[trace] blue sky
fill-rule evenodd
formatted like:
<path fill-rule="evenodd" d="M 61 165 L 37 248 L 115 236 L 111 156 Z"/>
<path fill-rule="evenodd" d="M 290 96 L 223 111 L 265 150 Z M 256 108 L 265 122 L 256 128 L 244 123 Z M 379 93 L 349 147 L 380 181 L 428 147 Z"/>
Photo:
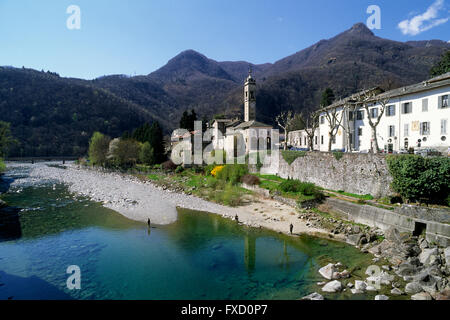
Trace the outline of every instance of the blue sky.
<path fill-rule="evenodd" d="M 378 5 L 381 10 L 381 30 L 373 30 L 377 36 L 401 41 L 437 39 L 450 41 L 450 0 L 419 1 L 415 0 L 316 0 L 312 1 L 290 0 L 119 0 L 0 0 L 0 64 L 54 71 L 66 76 L 89 79 L 108 74 L 147 74 L 162 66 L 171 58 L 186 49 L 194 49 L 217 61 L 234 61 L 243 60 L 255 63 L 273 62 L 307 47 L 322 39 L 329 38 L 351 27 L 355 22 L 365 22 L 370 15 L 365 12 L 370 5 Z M 70 5 L 77 5 L 81 10 L 81 30 L 69 30 L 65 24 L 70 15 L 65 12 Z"/>

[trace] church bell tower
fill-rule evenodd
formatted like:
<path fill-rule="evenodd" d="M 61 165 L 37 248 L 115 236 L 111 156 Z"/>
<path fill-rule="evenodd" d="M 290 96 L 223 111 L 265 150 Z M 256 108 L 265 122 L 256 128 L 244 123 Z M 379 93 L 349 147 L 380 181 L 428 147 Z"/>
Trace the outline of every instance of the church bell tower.
<path fill-rule="evenodd" d="M 252 76 L 252 71 L 250 67 L 248 76 L 246 79 L 244 87 L 244 121 L 246 122 L 254 120 L 256 120 L 256 82 L 254 78 Z"/>

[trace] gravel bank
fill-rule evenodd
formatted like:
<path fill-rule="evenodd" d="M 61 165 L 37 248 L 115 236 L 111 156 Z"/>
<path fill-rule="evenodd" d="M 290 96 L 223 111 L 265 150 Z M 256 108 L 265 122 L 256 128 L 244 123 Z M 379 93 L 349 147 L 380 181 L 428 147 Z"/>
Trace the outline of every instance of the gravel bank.
<path fill-rule="evenodd" d="M 146 222 L 149 217 L 152 223 L 161 225 L 173 223 L 177 218 L 177 207 L 214 213 L 229 216 L 233 216 L 239 213 L 238 209 L 231 208 L 209 202 L 194 196 L 175 193 L 160 188 L 148 182 L 142 182 L 130 176 L 124 176 L 113 173 L 104 173 L 99 171 L 82 169 L 73 164 L 66 165 L 66 169 L 56 166 L 49 166 L 43 162 L 33 166 L 29 176 L 33 180 L 54 180 L 66 184 L 71 192 L 85 196 L 96 202 L 101 202 L 106 207 L 116 211 L 133 220 Z"/>

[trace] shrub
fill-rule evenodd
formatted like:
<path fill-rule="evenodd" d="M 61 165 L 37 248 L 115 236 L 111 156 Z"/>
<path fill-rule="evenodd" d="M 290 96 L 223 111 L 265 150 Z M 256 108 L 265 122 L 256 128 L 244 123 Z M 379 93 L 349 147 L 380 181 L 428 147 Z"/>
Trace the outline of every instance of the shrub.
<path fill-rule="evenodd" d="M 172 160 L 167 160 L 169 161 L 166 161 L 161 164 L 161 168 L 164 170 L 168 171 L 172 171 L 176 169 L 177 167 Z"/>
<path fill-rule="evenodd" d="M 223 180 L 231 182 L 233 184 L 239 183 L 244 175 L 248 174 L 248 166 L 246 165 L 241 165 L 235 164 L 237 165 L 225 165 L 221 171 L 217 173 L 217 178 Z"/>
<path fill-rule="evenodd" d="M 204 167 L 204 174 L 207 176 L 211 175 L 211 171 L 215 168 L 215 165 L 213 164 L 211 164 Z"/>
<path fill-rule="evenodd" d="M 213 177 L 217 177 L 218 174 L 223 170 L 224 166 L 215 166 L 213 170 L 210 171 L 212 172 L 210 172 Z"/>
<path fill-rule="evenodd" d="M 241 178 L 241 182 L 251 186 L 258 185 L 260 184 L 260 179 L 256 176 L 248 174 L 246 174 Z"/>
<path fill-rule="evenodd" d="M 175 171 L 175 173 L 182 173 L 184 170 L 185 169 L 181 166 L 178 166 Z"/>
<path fill-rule="evenodd" d="M 299 192 L 305 195 L 314 195 L 317 191 L 317 190 L 316 186 L 312 183 L 301 183 L 299 187 Z"/>
<path fill-rule="evenodd" d="M 426 158 L 414 155 L 402 155 L 398 156 L 391 156 L 387 157 L 388 168 L 393 178 L 392 188 L 404 198 L 412 201 L 416 201 L 428 203 L 445 203 L 449 193 L 450 171 L 450 158 L 439 157 L 435 158 Z"/>
<path fill-rule="evenodd" d="M 217 192 L 216 195 L 216 199 L 217 201 L 229 206 L 237 206 L 241 204 L 242 202 L 241 197 L 241 193 L 230 181 L 225 187 L 224 191 L 222 192 Z"/>
<path fill-rule="evenodd" d="M 279 189 L 284 192 L 289 192 L 296 193 L 300 192 L 300 190 L 302 182 L 301 182 L 297 180 L 286 180 L 279 185 Z"/>
<path fill-rule="evenodd" d="M 339 151 L 340 152 L 333 152 L 333 154 L 334 158 L 338 161 L 343 157 L 344 153 Z"/>
<path fill-rule="evenodd" d="M 304 151 L 297 151 L 283 150 L 285 151 L 281 151 L 282 156 L 284 159 L 289 165 L 293 163 L 297 158 L 306 156 L 307 153 Z"/>

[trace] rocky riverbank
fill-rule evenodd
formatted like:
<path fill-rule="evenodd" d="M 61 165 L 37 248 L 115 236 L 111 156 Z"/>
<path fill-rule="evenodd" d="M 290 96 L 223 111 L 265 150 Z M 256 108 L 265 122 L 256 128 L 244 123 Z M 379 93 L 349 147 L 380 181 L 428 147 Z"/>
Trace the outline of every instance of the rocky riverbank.
<path fill-rule="evenodd" d="M 347 236 L 352 242 L 358 239 L 356 246 L 363 251 L 374 255 L 374 265 L 366 269 L 366 279 L 357 279 L 339 263 L 331 263 L 321 268 L 318 273 L 327 281 L 318 284 L 321 288 L 322 294 L 316 292 L 303 298 L 307 300 L 324 300 L 323 294 L 349 291 L 353 294 L 376 293 L 375 300 L 387 300 L 391 297 L 403 296 L 412 300 L 450 300 L 450 247 L 442 248 L 430 243 L 422 237 L 414 237 L 408 234 L 402 233 L 393 227 L 385 232 L 383 241 L 362 243 L 363 236 L 359 232 L 355 237 L 351 235 Z M 388 263 L 379 267 L 376 263 L 384 260 Z"/>

